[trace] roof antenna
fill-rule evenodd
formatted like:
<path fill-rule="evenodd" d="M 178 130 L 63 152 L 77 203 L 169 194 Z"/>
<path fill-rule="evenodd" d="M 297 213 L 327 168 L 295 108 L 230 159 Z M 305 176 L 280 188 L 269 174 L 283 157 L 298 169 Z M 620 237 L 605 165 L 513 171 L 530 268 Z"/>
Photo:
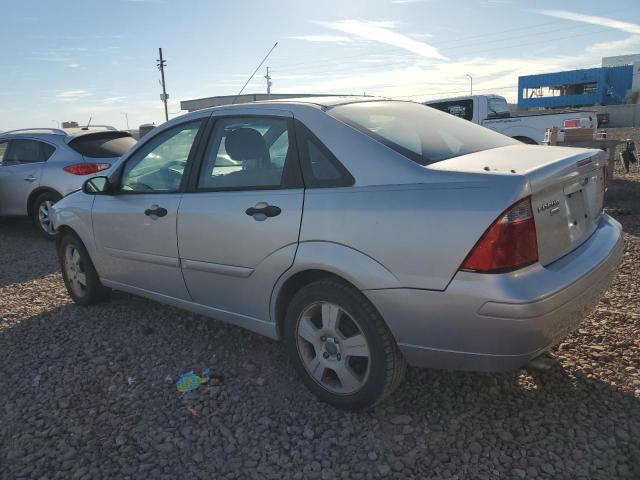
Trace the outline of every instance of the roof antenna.
<path fill-rule="evenodd" d="M 276 42 L 259 64 L 249 78 L 242 88 L 234 98 L 231 104 L 235 104 L 235 102 L 240 95 L 241 94 L 257 72 L 278 44 L 278 42 Z"/>
<path fill-rule="evenodd" d="M 92 115 L 91 113 L 88 121 L 88 122 L 86 126 L 81 129 L 83 130 L 88 130 L 92 120 Z"/>

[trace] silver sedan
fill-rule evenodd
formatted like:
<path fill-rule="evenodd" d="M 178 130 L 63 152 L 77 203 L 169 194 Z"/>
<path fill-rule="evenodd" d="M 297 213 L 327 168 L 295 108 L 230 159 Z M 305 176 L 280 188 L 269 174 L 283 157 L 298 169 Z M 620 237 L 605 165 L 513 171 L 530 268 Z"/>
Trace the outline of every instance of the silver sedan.
<path fill-rule="evenodd" d="M 119 161 L 111 175 L 86 181 L 82 192 L 68 196 L 53 207 L 60 263 L 69 294 L 79 304 L 88 305 L 105 299 L 113 288 L 226 321 L 276 339 L 282 339 L 304 383 L 321 399 L 346 410 L 371 407 L 391 393 L 402 380 L 406 366 L 483 370 L 516 369 L 547 350 L 578 325 L 606 289 L 620 261 L 623 247 L 620 224 L 602 212 L 606 183 L 606 165 L 600 151 L 527 145 L 420 104 L 376 99 L 331 97 L 237 105 L 199 111 L 177 118 L 156 129 Z"/>

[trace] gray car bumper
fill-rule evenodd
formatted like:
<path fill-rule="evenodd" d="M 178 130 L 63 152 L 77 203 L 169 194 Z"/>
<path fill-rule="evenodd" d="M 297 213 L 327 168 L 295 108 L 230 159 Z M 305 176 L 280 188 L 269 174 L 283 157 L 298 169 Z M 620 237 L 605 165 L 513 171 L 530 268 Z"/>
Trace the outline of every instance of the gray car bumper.
<path fill-rule="evenodd" d="M 444 292 L 413 289 L 368 290 L 364 292 L 378 309 L 388 324 L 409 364 L 423 367 L 486 371 L 499 371 L 515 369 L 547 350 L 578 326 L 581 320 L 593 309 L 612 280 L 622 256 L 623 248 L 622 230 L 620 224 L 607 215 L 603 215 L 596 231 L 586 242 L 566 256 L 545 267 L 538 264 L 507 274 L 481 274 L 459 271 Z"/>

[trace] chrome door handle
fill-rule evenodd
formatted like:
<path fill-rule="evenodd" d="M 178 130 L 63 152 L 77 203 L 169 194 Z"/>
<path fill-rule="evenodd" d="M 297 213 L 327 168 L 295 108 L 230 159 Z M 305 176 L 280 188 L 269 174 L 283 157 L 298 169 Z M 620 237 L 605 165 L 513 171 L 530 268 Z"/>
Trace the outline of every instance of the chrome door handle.
<path fill-rule="evenodd" d="M 25 178 L 24 177 L 24 181 L 31 182 L 33 182 L 37 180 L 37 178 L 33 176 L 30 176 Z"/>

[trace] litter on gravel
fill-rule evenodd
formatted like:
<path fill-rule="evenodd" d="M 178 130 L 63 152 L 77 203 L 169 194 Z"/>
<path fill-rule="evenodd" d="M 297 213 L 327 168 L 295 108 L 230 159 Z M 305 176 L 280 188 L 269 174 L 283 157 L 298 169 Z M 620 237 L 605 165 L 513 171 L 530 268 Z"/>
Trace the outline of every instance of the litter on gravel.
<path fill-rule="evenodd" d="M 209 369 L 204 369 L 201 375 L 196 375 L 193 371 L 189 371 L 182 373 L 176 383 L 176 387 L 177 391 L 181 394 L 192 392 L 198 389 L 201 385 L 209 380 Z"/>

